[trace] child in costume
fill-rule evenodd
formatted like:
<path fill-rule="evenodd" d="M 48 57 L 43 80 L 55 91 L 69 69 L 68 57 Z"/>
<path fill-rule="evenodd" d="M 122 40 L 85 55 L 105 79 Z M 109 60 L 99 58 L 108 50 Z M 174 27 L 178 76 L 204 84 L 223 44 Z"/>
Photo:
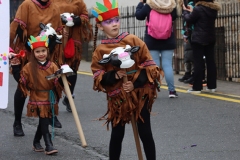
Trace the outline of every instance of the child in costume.
<path fill-rule="evenodd" d="M 20 64 L 20 60 L 16 61 L 16 56 L 11 60 L 11 64 L 13 69 L 13 75 L 16 81 L 19 82 L 19 86 L 21 90 L 25 97 L 30 95 L 29 100 L 27 107 L 27 117 L 39 117 L 39 122 L 35 136 L 33 142 L 33 150 L 37 152 L 43 152 L 44 150 L 40 143 L 41 138 L 43 136 L 46 147 L 44 152 L 48 155 L 54 154 L 58 152 L 58 150 L 54 148 L 51 139 L 51 135 L 48 128 L 49 126 L 49 118 L 53 117 L 53 116 L 58 114 L 58 102 L 61 96 L 62 88 L 58 82 L 58 78 L 49 80 L 48 81 L 45 77 L 55 73 L 58 69 L 55 63 L 49 61 L 48 37 L 44 35 L 45 36 L 40 37 L 36 37 L 31 36 L 28 43 L 32 50 L 32 55 L 28 63 L 21 69 Z M 15 53 L 10 55 L 16 55 Z"/>
<path fill-rule="evenodd" d="M 41 30 L 39 26 L 40 23 L 46 24 L 50 22 L 57 33 L 61 32 L 62 28 L 61 18 L 60 17 L 60 13 L 55 4 L 50 0 L 24 0 L 20 6 L 19 6 L 14 19 L 10 25 L 10 46 L 16 54 L 21 50 L 25 50 L 26 53 L 31 52 L 28 48 L 27 41 L 30 35 L 38 36 Z M 22 113 L 25 101 L 23 94 L 18 86 L 14 95 L 14 112 L 15 118 L 14 122 L 13 127 L 14 136 L 25 136 L 22 126 L 21 121 Z M 62 56 L 59 50 L 60 45 L 55 47 L 53 38 L 49 38 L 50 43 L 49 44 L 49 48 L 51 56 L 51 60 L 57 64 L 62 64 L 61 58 Z M 28 55 L 21 59 L 21 65 L 22 63 L 20 70 L 27 62 L 30 54 L 25 54 Z M 55 120 L 54 127 L 60 128 L 62 127 L 56 116 L 54 118 Z"/>
<path fill-rule="evenodd" d="M 92 27 L 89 21 L 88 12 L 86 6 L 86 5 L 83 0 L 54 0 L 54 2 L 58 7 L 60 11 L 61 15 L 63 13 L 73 13 L 74 15 L 75 16 L 71 16 L 73 20 L 74 25 L 71 27 L 69 27 L 69 33 L 65 33 L 69 36 L 65 37 L 62 38 L 69 40 L 73 39 L 72 40 L 74 41 L 74 45 L 72 45 L 73 49 L 75 53 L 71 54 L 67 54 L 67 52 L 65 52 L 63 61 L 69 65 L 72 70 L 76 73 L 77 73 L 80 63 L 82 56 L 82 43 L 87 42 L 89 42 L 92 38 Z M 70 90 L 73 97 L 74 99 L 74 89 L 76 84 L 77 78 L 77 74 L 67 77 L 68 82 L 72 85 L 69 85 Z M 71 109 L 67 96 L 65 96 L 62 102 L 66 106 L 66 110 L 71 113 Z"/>
<path fill-rule="evenodd" d="M 106 39 L 101 40 L 101 44 L 96 47 L 94 45 L 94 50 L 91 67 L 94 77 L 93 90 L 105 92 L 107 94 L 108 108 L 106 115 L 107 115 L 107 127 L 111 122 L 112 128 L 109 150 L 109 159 L 111 160 L 120 158 L 122 142 L 124 136 L 125 124 L 130 122 L 132 113 L 134 114 L 136 120 L 140 138 L 142 141 L 147 160 L 156 160 L 155 145 L 152 134 L 150 120 L 150 113 L 154 101 L 157 96 L 156 85 L 154 85 L 154 81 L 160 82 L 160 70 L 153 60 L 145 43 L 136 36 L 128 33 L 127 32 L 119 33 L 120 25 L 119 13 L 117 1 L 113 0 L 111 4 L 108 0 L 104 0 L 104 5 L 97 2 L 98 7 L 94 7 L 93 14 L 96 18 L 96 27 L 94 44 L 96 45 L 96 41 L 98 29 L 102 30 L 106 34 Z M 98 63 L 103 57 L 104 54 L 114 53 L 114 49 L 118 47 L 124 47 L 127 46 L 138 46 L 141 48 L 131 56 L 135 62 L 132 67 L 128 68 L 124 71 L 109 64 L 102 65 Z M 128 80 L 126 83 L 123 83 L 123 76 L 127 76 Z M 126 101 L 130 101 L 131 105 Z"/>

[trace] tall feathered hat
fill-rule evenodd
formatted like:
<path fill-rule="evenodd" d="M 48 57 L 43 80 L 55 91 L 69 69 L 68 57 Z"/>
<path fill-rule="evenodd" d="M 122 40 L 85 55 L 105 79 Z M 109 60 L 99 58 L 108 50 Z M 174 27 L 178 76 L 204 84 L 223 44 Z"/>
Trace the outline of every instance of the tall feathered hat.
<path fill-rule="evenodd" d="M 28 44 L 32 50 L 37 48 L 40 47 L 48 47 L 49 41 L 48 37 L 45 35 L 41 36 L 33 37 L 35 36 L 30 36 L 30 40 L 29 38 Z"/>
<path fill-rule="evenodd" d="M 112 0 L 112 4 L 110 1 L 111 0 L 103 0 L 104 4 L 102 4 L 98 2 L 96 2 L 97 7 L 93 7 L 92 13 L 96 19 L 97 22 L 101 22 L 112 18 L 115 17 L 119 16 L 119 13 L 118 4 L 117 0 Z"/>

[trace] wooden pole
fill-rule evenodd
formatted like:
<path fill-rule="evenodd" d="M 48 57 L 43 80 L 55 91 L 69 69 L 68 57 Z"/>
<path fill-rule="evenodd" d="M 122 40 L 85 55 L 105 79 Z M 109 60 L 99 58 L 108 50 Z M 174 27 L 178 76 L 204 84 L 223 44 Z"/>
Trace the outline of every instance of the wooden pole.
<path fill-rule="evenodd" d="M 87 145 L 84 134 L 82 128 L 79 117 L 78 118 L 78 114 L 74 103 L 70 89 L 67 81 L 66 74 L 62 74 L 61 77 L 64 85 L 64 89 L 70 105 L 72 112 L 77 128 L 80 138 L 83 147 L 86 147 Z M 64 48 L 66 46 L 67 40 L 69 38 L 64 38 L 63 45 Z M 66 29 L 69 34 L 69 29 L 66 25 L 65 27 Z"/>
<path fill-rule="evenodd" d="M 80 139 L 82 143 L 82 146 L 84 147 L 88 146 L 87 145 L 84 134 L 82 128 L 79 117 L 78 116 L 76 108 L 71 94 L 69 86 L 67 81 L 66 76 L 67 75 L 63 74 L 61 76 L 64 86 L 65 91 L 68 98 L 69 103 L 71 108 L 74 119 L 79 133 Z"/>
<path fill-rule="evenodd" d="M 137 150 L 139 160 L 143 160 L 143 158 L 141 148 L 139 137 L 138 131 L 137 128 L 135 118 L 133 113 L 131 117 L 131 122 L 133 130 L 135 142 Z M 123 83 L 126 83 L 128 81 L 127 76 L 124 76 L 123 79 Z"/>

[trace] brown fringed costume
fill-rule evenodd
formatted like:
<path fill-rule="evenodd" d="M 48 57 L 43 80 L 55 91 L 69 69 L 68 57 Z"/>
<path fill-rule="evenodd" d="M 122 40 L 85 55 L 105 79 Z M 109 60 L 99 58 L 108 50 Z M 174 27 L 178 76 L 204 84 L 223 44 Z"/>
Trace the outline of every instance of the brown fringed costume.
<path fill-rule="evenodd" d="M 73 58 L 66 58 L 65 61 L 74 71 L 77 71 L 80 64 L 81 57 L 82 51 L 82 43 L 85 42 L 89 42 L 92 38 L 93 33 L 92 32 L 92 26 L 89 21 L 88 12 L 86 8 L 86 6 L 83 0 L 54 0 L 54 2 L 58 7 L 60 11 L 60 13 L 72 13 L 77 16 L 80 16 L 81 21 L 81 25 L 77 26 L 69 27 L 69 40 L 71 37 L 74 41 L 75 49 L 75 54 Z"/>
<path fill-rule="evenodd" d="M 108 105 L 108 109 L 106 115 L 108 115 L 106 123 L 112 122 L 114 127 L 121 122 L 122 124 L 129 123 L 132 114 L 135 113 L 135 119 L 138 120 L 139 118 L 143 121 L 140 115 L 140 113 L 144 105 L 146 100 L 148 100 L 148 108 L 149 112 L 151 111 L 153 102 L 157 96 L 156 87 L 154 83 L 155 78 L 160 83 L 160 74 L 164 74 L 156 65 L 151 56 L 147 47 L 144 42 L 134 35 L 124 32 L 117 37 L 112 39 L 106 39 L 102 40 L 100 45 L 96 49 L 93 54 L 91 68 L 94 75 L 94 82 L 93 89 L 97 91 L 101 91 L 107 94 Z M 134 59 L 135 63 L 131 68 L 126 69 L 128 81 L 132 81 L 132 84 L 137 79 L 141 71 L 145 69 L 148 78 L 148 82 L 144 85 L 142 87 L 136 88 L 128 94 L 123 90 L 122 86 L 123 80 L 117 81 L 115 85 L 111 86 L 102 86 L 101 83 L 102 78 L 105 73 L 114 70 L 120 70 L 109 64 L 101 65 L 97 62 L 102 59 L 104 54 L 109 54 L 114 48 L 119 47 L 125 47 L 126 45 L 135 46 L 139 46 L 140 50 L 133 54 Z"/>
<path fill-rule="evenodd" d="M 10 28 L 10 47 L 16 52 L 14 53 L 19 53 L 20 50 L 25 50 L 25 44 L 31 34 L 33 36 L 38 36 L 41 30 L 39 26 L 40 22 L 46 25 L 47 23 L 51 23 L 53 28 L 57 31 L 56 32 L 60 33 L 62 29 L 62 25 L 60 15 L 59 9 L 55 6 L 51 0 L 49 0 L 49 1 L 46 6 L 42 6 L 37 0 L 24 0 L 22 4 L 19 7 L 16 14 L 14 19 L 11 23 Z M 54 51 L 54 53 L 52 53 L 51 61 L 56 62 L 59 64 L 63 64 L 62 60 L 59 50 L 61 45 L 57 45 Z M 25 59 L 23 59 L 22 65 L 25 65 L 26 61 L 28 57 L 26 56 L 25 55 Z M 20 30 L 23 30 L 22 36 Z M 17 40 L 14 42 L 15 38 Z M 30 53 L 28 54 L 27 55 L 30 55 Z"/>
<path fill-rule="evenodd" d="M 61 97 L 62 88 L 58 81 L 57 77 L 56 79 L 47 80 L 45 77 L 54 73 L 58 70 L 58 68 L 55 63 L 49 61 L 43 66 L 39 64 L 38 65 L 38 88 L 34 89 L 34 79 L 32 75 L 31 74 L 31 62 L 27 63 L 22 69 L 20 73 L 20 87 L 25 96 L 30 96 L 29 101 L 27 107 L 27 116 L 30 117 L 38 117 L 38 109 L 39 109 L 41 118 L 50 118 L 52 115 L 52 111 L 51 107 L 50 96 L 53 96 L 52 94 L 50 95 L 50 91 L 53 91 L 55 97 L 55 101 L 53 105 L 54 107 L 54 114 L 58 116 L 58 102 Z"/>

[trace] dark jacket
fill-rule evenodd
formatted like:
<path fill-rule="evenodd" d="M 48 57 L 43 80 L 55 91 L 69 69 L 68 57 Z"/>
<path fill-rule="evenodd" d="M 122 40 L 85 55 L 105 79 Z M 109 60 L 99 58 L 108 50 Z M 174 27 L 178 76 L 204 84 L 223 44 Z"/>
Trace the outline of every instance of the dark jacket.
<path fill-rule="evenodd" d="M 148 34 L 148 29 L 146 25 L 145 35 L 144 38 L 144 42 L 145 42 L 149 50 L 172 50 L 176 48 L 176 40 L 174 32 L 172 32 L 171 36 L 169 39 L 163 40 L 159 40 L 154 38 L 149 35 Z M 151 10 L 152 10 L 148 4 L 143 5 L 145 4 L 141 2 L 140 2 L 137 7 L 136 10 L 136 14 L 135 12 L 136 19 L 140 20 L 144 20 L 147 18 L 148 22 L 149 21 L 149 17 Z M 174 9 L 171 13 L 173 22 L 175 20 L 177 16 L 176 11 L 176 9 Z"/>
<path fill-rule="evenodd" d="M 220 10 L 220 6 L 218 3 L 212 2 L 198 1 L 200 2 L 197 2 L 192 12 L 190 14 L 188 11 L 184 11 L 183 13 L 183 17 L 186 22 L 188 22 L 194 25 L 194 29 L 192 32 L 191 39 L 191 43 L 197 43 L 202 45 L 206 45 L 212 43 L 214 43 L 216 38 L 215 35 L 215 21 L 217 17 L 218 11 Z"/>

